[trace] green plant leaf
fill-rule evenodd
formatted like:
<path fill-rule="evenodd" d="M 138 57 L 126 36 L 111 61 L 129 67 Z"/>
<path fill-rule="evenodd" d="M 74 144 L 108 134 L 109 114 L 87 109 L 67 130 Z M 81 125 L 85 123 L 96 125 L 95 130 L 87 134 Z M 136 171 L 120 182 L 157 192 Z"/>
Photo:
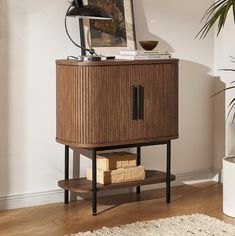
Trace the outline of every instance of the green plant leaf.
<path fill-rule="evenodd" d="M 201 22 L 206 19 L 207 22 L 209 18 L 211 16 L 215 10 L 227 1 L 227 0 L 219 0 L 217 1 L 208 8 L 208 9 L 204 14 L 201 20 Z"/>
<path fill-rule="evenodd" d="M 235 114 L 234 112 L 233 117 L 232 124 L 234 124 L 235 118 Z"/>
<path fill-rule="evenodd" d="M 235 88 L 235 86 L 230 86 L 232 87 L 228 87 L 219 91 L 213 95 L 211 96 L 213 97 L 220 94 L 221 93 L 222 93 L 228 90 L 233 89 Z"/>
<path fill-rule="evenodd" d="M 227 118 L 226 118 L 228 120 L 229 117 L 232 111 L 234 109 L 235 106 L 235 103 L 232 105 L 232 102 L 230 106 L 232 107 L 229 110 L 228 114 L 227 114 Z M 231 105 L 232 105 L 232 106 Z M 229 106 L 228 107 L 229 107 Z"/>
<path fill-rule="evenodd" d="M 219 7 L 219 9 L 215 12 L 213 16 L 210 16 L 212 17 L 208 19 L 203 27 L 196 36 L 197 38 L 201 33 L 200 39 L 205 38 L 209 31 L 215 23 L 223 13 L 224 10 L 226 5 L 223 4 L 223 5 Z"/>
<path fill-rule="evenodd" d="M 232 0 L 233 10 L 233 14 L 234 24 L 235 22 L 235 2 L 233 1 Z"/>
<path fill-rule="evenodd" d="M 233 98 L 228 106 L 228 108 L 235 102 L 235 98 Z"/>
<path fill-rule="evenodd" d="M 221 14 L 219 18 L 218 29 L 217 36 L 218 36 L 220 32 L 226 21 L 228 12 L 231 6 L 231 4 L 227 4 L 229 5 L 225 5 L 222 9 L 222 10 Z"/>
<path fill-rule="evenodd" d="M 219 71 L 230 71 L 235 72 L 235 69 L 219 69 Z"/>
<path fill-rule="evenodd" d="M 227 19 L 228 13 L 232 6 L 233 11 L 234 23 L 235 21 L 235 1 L 233 0 L 218 0 L 210 6 L 204 14 L 201 21 L 204 21 L 205 19 L 205 24 L 197 34 L 195 38 L 199 37 L 201 39 L 206 37 L 210 30 L 216 23 L 217 22 L 218 29 L 217 30 L 217 36 L 219 35 L 221 31 L 224 26 Z"/>

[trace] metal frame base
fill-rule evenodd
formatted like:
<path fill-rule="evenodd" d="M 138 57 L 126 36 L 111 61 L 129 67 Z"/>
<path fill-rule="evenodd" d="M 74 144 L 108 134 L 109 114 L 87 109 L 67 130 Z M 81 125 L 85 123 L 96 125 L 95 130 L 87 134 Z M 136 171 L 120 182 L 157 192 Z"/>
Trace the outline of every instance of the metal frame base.
<path fill-rule="evenodd" d="M 166 203 L 170 203 L 171 201 L 171 140 L 166 140 L 168 141 L 164 141 L 152 142 L 136 144 L 124 145 L 115 146 L 103 147 L 92 148 L 86 149 L 88 152 L 91 152 L 92 166 L 92 213 L 94 216 L 97 215 L 97 180 L 96 161 L 96 157 L 97 151 L 111 150 L 116 149 L 130 148 L 135 147 L 137 148 L 137 166 L 141 165 L 141 147 L 144 146 L 162 145 L 166 145 L 167 147 L 166 158 Z M 69 146 L 65 145 L 65 180 L 69 180 Z M 69 191 L 65 190 L 64 193 L 64 203 L 68 205 L 69 199 Z M 140 186 L 136 186 L 136 193 L 140 195 Z"/>

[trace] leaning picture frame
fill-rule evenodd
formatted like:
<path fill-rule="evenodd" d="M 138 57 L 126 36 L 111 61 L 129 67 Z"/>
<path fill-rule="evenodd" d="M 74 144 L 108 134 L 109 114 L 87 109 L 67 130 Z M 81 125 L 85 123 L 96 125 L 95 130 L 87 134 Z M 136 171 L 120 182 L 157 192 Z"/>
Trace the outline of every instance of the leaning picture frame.
<path fill-rule="evenodd" d="M 136 39 L 134 19 L 133 0 L 86 0 L 84 2 L 90 5 L 97 6 L 103 8 L 111 14 L 113 18 L 112 20 L 107 20 L 83 19 L 85 47 L 90 48 L 94 48 L 98 55 L 107 56 L 113 56 L 118 55 L 120 51 L 127 50 L 136 50 Z"/>

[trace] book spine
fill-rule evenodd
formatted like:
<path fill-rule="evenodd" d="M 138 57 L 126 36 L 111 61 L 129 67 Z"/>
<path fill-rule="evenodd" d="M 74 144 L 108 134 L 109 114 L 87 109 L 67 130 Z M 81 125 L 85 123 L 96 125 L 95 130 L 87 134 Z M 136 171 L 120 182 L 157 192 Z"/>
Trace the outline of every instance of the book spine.
<path fill-rule="evenodd" d="M 128 56 L 149 56 L 147 55 L 151 56 L 152 54 L 152 56 L 155 55 L 170 55 L 170 53 L 166 51 L 120 51 L 119 55 Z"/>
<path fill-rule="evenodd" d="M 129 56 L 135 56 L 139 54 L 139 52 L 137 51 L 120 51 L 120 55 Z"/>
<path fill-rule="evenodd" d="M 136 154 L 124 152 L 119 152 L 121 153 L 111 153 L 101 154 L 97 155 L 97 168 L 104 171 L 113 170 L 117 169 L 118 168 L 128 167 L 132 166 L 136 166 Z"/>
<path fill-rule="evenodd" d="M 146 56 L 128 56 L 118 55 L 117 54 L 116 59 L 121 60 L 148 60 L 163 59 L 170 59 L 171 57 L 171 55 L 162 55 Z"/>

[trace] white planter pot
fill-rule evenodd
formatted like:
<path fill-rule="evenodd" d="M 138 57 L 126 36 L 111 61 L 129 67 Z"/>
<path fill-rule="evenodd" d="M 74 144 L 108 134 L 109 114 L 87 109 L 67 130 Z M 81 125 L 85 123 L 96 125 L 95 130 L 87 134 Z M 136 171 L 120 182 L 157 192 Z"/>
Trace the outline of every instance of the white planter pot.
<path fill-rule="evenodd" d="M 227 216 L 235 217 L 235 156 L 231 156 L 233 157 L 225 157 L 223 160 L 223 210 L 224 214 L 229 215 Z"/>

